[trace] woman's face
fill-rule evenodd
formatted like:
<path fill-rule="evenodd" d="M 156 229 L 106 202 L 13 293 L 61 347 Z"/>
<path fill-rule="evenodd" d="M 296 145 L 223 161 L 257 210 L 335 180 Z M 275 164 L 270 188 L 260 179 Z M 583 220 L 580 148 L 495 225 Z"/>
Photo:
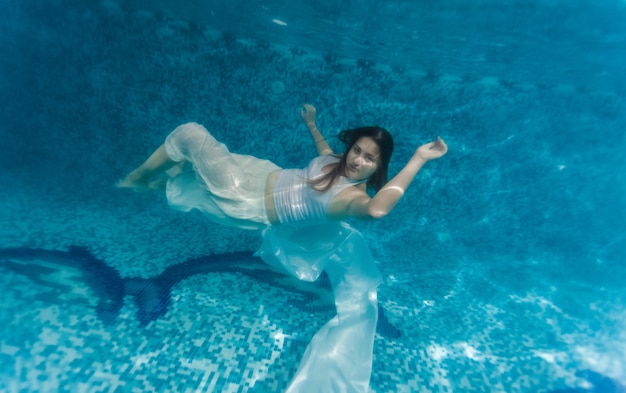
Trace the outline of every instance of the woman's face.
<path fill-rule="evenodd" d="M 360 137 L 357 141 L 347 153 L 346 162 L 346 176 L 351 179 L 358 180 L 362 180 L 368 178 L 377 171 L 379 160 L 379 148 L 372 138 L 368 137 Z"/>

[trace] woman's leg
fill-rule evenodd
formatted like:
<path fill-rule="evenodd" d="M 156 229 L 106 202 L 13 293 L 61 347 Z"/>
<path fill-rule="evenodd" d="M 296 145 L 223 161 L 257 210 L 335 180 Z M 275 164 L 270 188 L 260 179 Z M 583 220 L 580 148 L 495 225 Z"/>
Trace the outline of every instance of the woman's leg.
<path fill-rule="evenodd" d="M 180 163 L 171 159 L 167 153 L 164 145 L 161 145 L 142 165 L 131 172 L 123 179 L 122 179 L 116 183 L 116 187 L 121 188 L 130 188 L 138 191 L 150 189 L 158 189 L 162 183 L 162 179 L 154 179 L 158 176 L 162 174 L 169 169 Z"/>

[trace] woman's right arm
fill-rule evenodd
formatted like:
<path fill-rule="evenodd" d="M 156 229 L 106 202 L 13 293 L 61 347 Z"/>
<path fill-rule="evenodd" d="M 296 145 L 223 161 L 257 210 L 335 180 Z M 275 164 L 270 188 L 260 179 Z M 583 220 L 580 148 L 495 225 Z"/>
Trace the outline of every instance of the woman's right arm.
<path fill-rule="evenodd" d="M 310 131 L 312 137 L 319 155 L 329 155 L 334 153 L 318 129 L 315 122 L 316 112 L 315 107 L 309 104 L 304 104 L 300 112 L 302 118 L 305 122 Z"/>

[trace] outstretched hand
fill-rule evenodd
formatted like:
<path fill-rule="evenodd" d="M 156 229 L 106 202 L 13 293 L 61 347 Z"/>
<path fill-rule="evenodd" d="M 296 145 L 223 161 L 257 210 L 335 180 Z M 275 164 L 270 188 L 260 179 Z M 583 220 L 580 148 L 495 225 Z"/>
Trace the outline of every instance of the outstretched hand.
<path fill-rule="evenodd" d="M 446 143 L 439 137 L 437 137 L 436 141 L 425 144 L 421 146 L 416 150 L 416 154 L 420 157 L 425 161 L 427 161 L 439 158 L 446 154 L 448 149 Z"/>
<path fill-rule="evenodd" d="M 307 104 L 304 104 L 300 111 L 301 116 L 307 125 L 316 123 L 315 122 L 316 114 L 316 108 L 310 104 L 306 103 Z"/>

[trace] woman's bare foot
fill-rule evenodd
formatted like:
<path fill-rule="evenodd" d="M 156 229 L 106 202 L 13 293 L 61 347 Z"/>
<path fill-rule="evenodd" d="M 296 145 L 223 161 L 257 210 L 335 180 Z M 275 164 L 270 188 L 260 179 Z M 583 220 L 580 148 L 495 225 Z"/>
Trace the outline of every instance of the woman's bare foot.
<path fill-rule="evenodd" d="M 164 145 L 161 145 L 142 165 L 132 171 L 124 178 L 118 181 L 115 185 L 118 188 L 127 188 L 138 192 L 147 191 L 153 189 L 163 189 L 163 183 L 160 179 L 164 172 L 173 167 L 179 164 L 171 159 L 167 153 Z"/>
<path fill-rule="evenodd" d="M 152 180 L 148 183 L 148 186 L 150 190 L 164 191 L 166 188 L 169 177 L 160 177 L 159 178 Z"/>
<path fill-rule="evenodd" d="M 137 192 L 149 191 L 149 190 L 153 189 L 148 181 L 147 181 L 134 173 L 136 172 L 132 172 L 124 178 L 115 183 L 115 188 L 126 188 L 131 189 Z"/>

